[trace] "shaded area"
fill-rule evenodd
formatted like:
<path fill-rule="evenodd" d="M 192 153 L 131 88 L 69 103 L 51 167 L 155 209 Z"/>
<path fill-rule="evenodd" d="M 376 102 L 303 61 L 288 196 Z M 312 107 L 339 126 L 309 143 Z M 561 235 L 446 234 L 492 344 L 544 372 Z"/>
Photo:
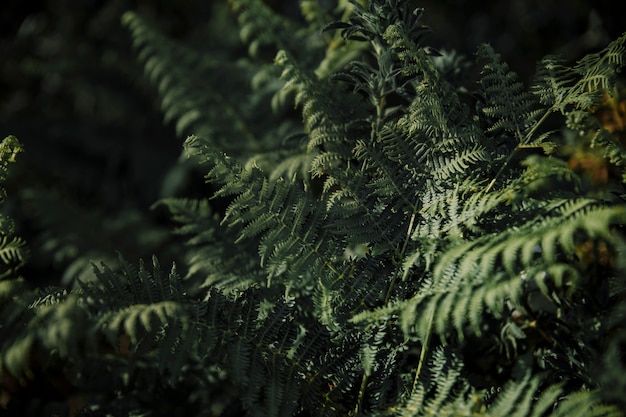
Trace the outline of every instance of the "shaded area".
<path fill-rule="evenodd" d="M 600 50 L 626 30 L 626 26 L 616 12 L 615 2 L 604 0 L 593 2 L 578 0 L 569 1 L 561 0 L 520 0 L 473 2 L 465 0 L 420 1 L 421 7 L 425 8 L 424 21 L 434 30 L 431 39 L 436 46 L 448 49 L 455 49 L 466 54 L 472 54 L 478 44 L 485 42 L 490 43 L 498 53 L 502 55 L 514 71 L 518 72 L 522 80 L 527 81 L 533 74 L 536 61 L 548 54 L 558 54 L 568 60 L 580 59 L 584 54 Z"/>
<path fill-rule="evenodd" d="M 24 274 L 32 283 L 57 282 L 64 272 L 66 282 L 86 268 L 87 257 L 96 260 L 115 260 L 115 251 L 126 252 L 124 256 L 149 258 L 169 237 L 169 230 L 148 207 L 161 196 L 161 184 L 181 153 L 182 138 L 176 138 L 173 127 L 164 123 L 153 88 L 144 79 L 128 34 L 120 24 L 120 14 L 133 9 L 150 19 L 169 35 L 182 40 L 193 36 L 194 29 L 210 18 L 210 4 L 199 1 L 174 2 L 113 0 L 79 2 L 67 1 L 11 2 L 5 4 L 0 42 L 0 129 L 3 135 L 13 134 L 20 138 L 26 149 L 8 185 L 10 216 L 16 220 L 18 231 L 30 244 L 33 255 Z M 163 261 L 172 261 L 173 254 L 163 250 Z"/>
<path fill-rule="evenodd" d="M 147 86 L 129 44 L 129 36 L 119 27 L 119 14 L 130 5 L 170 36 L 211 51 L 220 41 L 220 36 L 232 36 L 206 24 L 213 12 L 191 2 L 176 7 L 161 3 L 88 2 L 77 8 L 54 9 L 51 4 L 43 3 L 39 10 L 15 13 L 23 23 L 10 27 L 4 39 L 8 51 L 2 71 L 2 128 L 19 136 L 28 147 L 9 185 L 11 217 L 17 220 L 20 234 L 26 237 L 33 249 L 33 258 L 24 274 L 32 284 L 71 283 L 75 275 L 85 277 L 89 259 L 102 260 L 113 266 L 115 249 L 131 260 L 157 253 L 163 266 L 181 255 L 169 234 L 170 224 L 160 212 L 150 210 L 151 203 L 163 195 L 194 195 L 193 187 L 200 187 L 198 194 L 208 194 L 201 184 L 186 181 L 174 168 L 181 149 L 173 128 L 163 121 L 151 87 Z M 603 46 L 605 42 L 595 43 L 608 33 L 602 25 L 591 31 L 584 25 L 575 25 L 579 20 L 593 23 L 599 14 L 573 9 L 565 27 L 576 30 L 558 32 L 547 41 L 538 36 L 511 36 L 521 32 L 507 24 L 513 6 L 491 10 L 465 9 L 456 1 L 455 7 L 445 8 L 443 2 L 433 6 L 434 15 L 427 13 L 425 22 L 433 27 L 432 44 L 439 48 L 457 47 L 462 53 L 472 53 L 477 43 L 489 39 L 525 79 L 532 71 L 534 60 L 530 54 L 542 55 L 559 49 L 572 56 Z M 48 366 L 49 374 L 35 375 L 37 383 L 49 376 L 56 400 L 67 398 L 70 415 L 85 401 L 62 376 L 62 363 L 51 362 Z M 543 335 L 534 318 L 513 310 L 510 318 L 521 326 L 528 325 L 532 351 L 552 340 Z M 185 384 L 180 391 L 168 391 L 158 397 L 177 405 L 187 400 L 188 389 Z M 81 322 L 60 315 L 50 318 L 49 324 L 65 323 L 65 329 L 81 328 Z M 129 354 L 129 335 L 124 334 L 112 340 L 124 357 Z M 499 364 L 476 361 L 475 375 L 489 374 Z M 292 16 L 294 3 L 274 3 L 276 9 Z M 506 353 L 507 357 L 516 355 L 515 334 L 511 334 Z M 540 20 L 542 25 L 529 24 L 534 35 L 555 19 Z M 465 358 L 474 356 L 477 342 L 471 339 Z M 472 27 L 481 29 L 477 39 L 465 35 Z M 31 368 L 39 369 L 43 360 L 33 355 Z M 184 415 L 182 407 L 166 411 L 171 415 Z M 359 340 L 348 338 L 346 347 L 352 350 Z M 334 383 L 321 380 L 321 386 L 333 391 Z M 451 9 L 458 13 L 457 18 L 446 18 Z M 262 306 L 249 304 L 251 311 L 260 311 Z M 355 285 L 368 290 L 375 285 Z M 151 300 L 152 290 L 141 301 Z M 247 330 L 236 330 L 232 334 L 245 334 Z M 517 18 L 527 13 L 518 8 Z M 596 248 L 583 249 L 594 255 Z M 568 369 L 565 363 L 554 367 Z M 24 407 L 34 404 L 25 399 Z M 276 333 L 286 333 L 277 326 Z"/>

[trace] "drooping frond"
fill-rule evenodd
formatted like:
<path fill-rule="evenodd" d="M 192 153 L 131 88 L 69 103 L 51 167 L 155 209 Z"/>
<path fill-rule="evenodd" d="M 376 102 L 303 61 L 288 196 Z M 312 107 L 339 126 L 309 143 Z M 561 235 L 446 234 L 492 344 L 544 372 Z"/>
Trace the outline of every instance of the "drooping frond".
<path fill-rule="evenodd" d="M 218 57 L 212 58 L 198 50 L 177 43 L 169 39 L 153 28 L 137 15 L 128 11 L 123 17 L 123 22 L 132 32 L 135 48 L 139 50 L 139 58 L 144 64 L 147 78 L 157 86 L 166 122 L 175 122 L 178 135 L 197 134 L 237 156 L 251 146 L 258 150 L 266 148 L 272 149 L 281 138 L 266 136 L 261 137 L 258 133 L 272 120 L 258 118 L 253 107 L 266 104 L 272 91 L 259 90 L 257 100 L 250 100 L 249 96 L 253 94 L 252 86 L 253 68 L 245 60 L 234 63 L 228 63 Z"/>
<path fill-rule="evenodd" d="M 596 205 L 594 201 L 583 200 L 576 202 L 565 201 L 542 211 L 531 221 L 519 226 L 512 226 L 504 231 L 453 245 L 440 257 L 433 270 L 433 280 L 402 308 L 402 317 L 407 329 L 415 325 L 415 331 L 423 336 L 430 330 L 425 311 L 434 311 L 436 332 L 444 334 L 453 328 L 461 337 L 469 329 L 480 334 L 483 314 L 502 316 L 507 298 L 518 302 L 528 288 L 536 288 L 549 300 L 557 306 L 567 301 L 582 283 L 578 256 L 580 244 L 590 240 L 602 240 L 614 242 L 616 237 L 611 231 L 612 225 L 624 222 L 624 211 L 622 207 L 609 208 Z"/>

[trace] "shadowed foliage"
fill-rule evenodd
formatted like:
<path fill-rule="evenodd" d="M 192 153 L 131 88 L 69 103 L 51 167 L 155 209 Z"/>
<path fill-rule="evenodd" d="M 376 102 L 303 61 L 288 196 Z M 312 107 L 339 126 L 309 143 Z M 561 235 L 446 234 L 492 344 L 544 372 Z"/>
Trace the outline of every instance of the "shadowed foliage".
<path fill-rule="evenodd" d="M 427 45 L 430 28 L 422 23 L 424 11 L 408 0 L 300 1 L 299 18 L 288 17 L 259 0 L 229 0 L 228 11 L 238 18 L 240 42 L 231 57 L 174 41 L 136 11 L 122 16 L 147 79 L 156 88 L 165 118 L 186 138 L 180 172 L 205 171 L 206 195 L 163 197 L 152 208 L 169 212 L 177 239 L 151 235 L 175 262 L 164 272 L 157 252 L 149 265 L 127 261 L 124 252 L 111 262 L 92 262 L 64 286 L 28 288 L 22 275 L 29 253 L 7 215 L 0 222 L 0 369 L 3 407 L 27 415 L 53 414 L 79 416 L 121 415 L 320 416 L 621 416 L 624 408 L 624 298 L 625 151 L 616 119 L 606 120 L 602 111 L 619 108 L 625 97 L 619 73 L 626 57 L 626 33 L 573 64 L 551 55 L 539 61 L 527 86 L 491 45 L 478 45 L 472 59 Z M 4 181 L 23 148 L 11 135 L 0 146 L 0 180 Z M 607 172 L 600 182 L 587 181 L 590 168 Z M 161 231 L 145 224 L 137 229 L 119 228 L 122 233 Z M 602 161 L 593 166 L 583 164 L 582 151 Z"/>

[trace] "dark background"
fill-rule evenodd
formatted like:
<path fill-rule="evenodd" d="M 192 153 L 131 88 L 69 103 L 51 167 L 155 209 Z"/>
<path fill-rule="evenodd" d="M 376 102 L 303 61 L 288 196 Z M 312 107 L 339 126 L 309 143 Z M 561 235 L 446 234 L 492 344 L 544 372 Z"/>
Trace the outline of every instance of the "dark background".
<path fill-rule="evenodd" d="M 177 137 L 171 124 L 164 123 L 154 88 L 145 81 L 127 30 L 120 25 L 120 17 L 126 10 L 134 10 L 171 37 L 203 47 L 218 40 L 206 37 L 211 31 L 207 26 L 217 2 L 196 0 L 170 1 L 160 0 L 42 0 L 36 1 L 4 0 L 0 20 L 0 139 L 10 134 L 16 135 L 25 147 L 7 185 L 9 197 L 3 208 L 16 222 L 17 233 L 26 239 L 32 249 L 32 258 L 23 274 L 34 283 L 70 282 L 75 275 L 84 273 L 87 259 L 111 261 L 117 249 L 131 261 L 158 253 L 164 265 L 179 255 L 169 236 L 170 225 L 160 211 L 149 207 L 162 196 L 176 195 L 176 191 L 162 186 L 181 154 L 183 138 Z M 626 27 L 614 1 L 550 0 L 523 0 L 480 2 L 456 0 L 414 2 L 425 9 L 422 21 L 433 29 L 427 43 L 438 49 L 453 50 L 471 56 L 479 43 L 488 42 L 500 53 L 525 83 L 531 78 L 536 61 L 545 55 L 557 53 L 571 61 L 598 50 L 620 35 Z M 269 1 L 277 11 L 295 16 L 295 0 Z"/>

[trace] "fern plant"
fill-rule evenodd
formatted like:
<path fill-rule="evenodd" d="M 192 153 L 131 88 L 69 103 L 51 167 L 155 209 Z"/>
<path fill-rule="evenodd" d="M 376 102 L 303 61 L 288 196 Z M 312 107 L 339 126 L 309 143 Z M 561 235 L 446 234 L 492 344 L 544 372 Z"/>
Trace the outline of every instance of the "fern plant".
<path fill-rule="evenodd" d="M 119 270 L 94 264 L 94 277 L 71 291 L 60 287 L 25 291 L 11 268 L 2 293 L 4 325 L 0 363 L 8 405 L 39 375 L 64 375 L 53 383 L 54 394 L 68 401 L 30 403 L 30 408 L 61 407 L 70 415 L 111 415 L 392 416 L 458 415 L 463 416 L 623 416 L 624 292 L 624 147 L 593 115 L 605 94 L 615 94 L 626 53 L 626 34 L 572 66 L 549 56 L 537 64 L 536 77 L 527 88 L 490 45 L 477 47 L 478 78 L 471 90 L 451 75 L 464 68 L 460 60 L 424 45 L 429 28 L 421 23 L 423 12 L 404 0 L 339 1 L 333 9 L 321 1 L 301 1 L 302 21 L 288 20 L 258 0 L 230 0 L 249 55 L 227 64 L 172 42 L 131 11 L 123 16 L 148 77 L 158 87 L 166 118 L 176 120 L 188 154 L 204 166 L 215 193 L 200 199 L 168 199 L 155 203 L 170 210 L 177 234 L 187 236 L 186 262 L 164 273 L 155 256 L 151 272 L 141 260 L 136 268 L 121 257 Z M 584 191 L 577 174 L 558 153 L 572 133 L 598 147 L 614 167 L 613 192 L 594 198 Z"/>

